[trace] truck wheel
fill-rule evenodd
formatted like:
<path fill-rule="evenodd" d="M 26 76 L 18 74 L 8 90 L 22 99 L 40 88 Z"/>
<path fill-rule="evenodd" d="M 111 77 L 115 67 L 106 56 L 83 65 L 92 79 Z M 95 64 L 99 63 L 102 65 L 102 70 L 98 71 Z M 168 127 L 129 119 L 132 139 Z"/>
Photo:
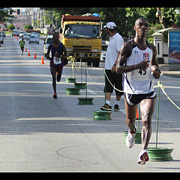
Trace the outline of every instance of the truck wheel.
<path fill-rule="evenodd" d="M 91 66 L 91 61 L 88 61 L 87 64 L 87 66 Z"/>
<path fill-rule="evenodd" d="M 97 60 L 93 62 L 93 66 L 98 67 L 99 67 L 99 64 L 100 62 L 101 61 Z"/>

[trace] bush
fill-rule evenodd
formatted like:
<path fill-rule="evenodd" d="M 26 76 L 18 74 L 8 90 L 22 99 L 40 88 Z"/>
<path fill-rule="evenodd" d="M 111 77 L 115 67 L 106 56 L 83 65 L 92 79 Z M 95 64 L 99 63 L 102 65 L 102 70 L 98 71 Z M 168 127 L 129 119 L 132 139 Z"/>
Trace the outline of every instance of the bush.
<path fill-rule="evenodd" d="M 24 24 L 24 29 L 26 30 L 33 29 L 33 28 L 30 24 L 26 24 L 25 26 Z"/>
<path fill-rule="evenodd" d="M 9 24 L 11 25 L 8 25 L 7 29 L 9 30 L 7 31 L 13 31 L 14 28 L 15 30 L 15 26 L 13 24 Z"/>

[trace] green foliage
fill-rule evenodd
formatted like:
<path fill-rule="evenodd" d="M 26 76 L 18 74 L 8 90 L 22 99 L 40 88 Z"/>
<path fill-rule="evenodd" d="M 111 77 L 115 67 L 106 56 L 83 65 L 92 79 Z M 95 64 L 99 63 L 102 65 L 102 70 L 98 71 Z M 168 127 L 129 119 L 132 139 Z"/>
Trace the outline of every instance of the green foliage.
<path fill-rule="evenodd" d="M 150 23 L 149 26 L 149 30 L 148 34 L 147 39 L 149 43 L 153 43 L 153 39 L 152 34 L 153 34 L 160 29 L 161 29 L 161 25 L 160 24 L 156 24 Z"/>
<path fill-rule="evenodd" d="M 53 9 L 53 16 L 55 20 L 59 22 L 59 24 L 57 23 L 60 27 L 61 17 L 61 15 L 64 14 L 80 15 L 90 12 L 88 13 L 93 13 L 95 12 L 100 14 L 103 25 L 110 21 L 112 21 L 116 23 L 118 27 L 118 32 L 120 32 L 123 36 L 128 37 L 133 37 L 135 33 L 134 28 L 134 24 L 137 18 L 142 17 L 143 17 L 147 18 L 150 24 L 150 29 L 148 35 L 149 42 L 150 41 L 154 40 L 153 39 L 151 35 L 158 30 L 162 29 L 159 18 L 157 17 L 156 16 L 157 7 L 100 7 L 80 8 L 75 8 L 44 8 L 48 11 L 52 11 Z M 162 7 L 160 8 L 163 19 L 163 23 L 165 27 L 172 27 L 176 23 L 179 27 L 180 25 L 180 14 L 177 14 L 175 10 L 180 8 L 176 7 Z"/>
<path fill-rule="evenodd" d="M 176 26 L 180 27 L 180 9 L 178 13 L 176 13 L 175 18 L 175 22 Z"/>
<path fill-rule="evenodd" d="M 32 29 L 33 29 L 33 28 L 31 24 L 28 24 L 24 25 L 24 27 L 25 30 Z"/>
<path fill-rule="evenodd" d="M 15 28 L 14 24 L 9 24 L 11 25 L 8 25 L 7 29 L 11 31 L 13 31 L 14 28 L 15 30 Z"/>
<path fill-rule="evenodd" d="M 4 8 L 0 8 L 0 21 L 6 21 L 8 17 L 15 17 L 13 16 L 8 14 L 8 12 L 4 11 Z"/>

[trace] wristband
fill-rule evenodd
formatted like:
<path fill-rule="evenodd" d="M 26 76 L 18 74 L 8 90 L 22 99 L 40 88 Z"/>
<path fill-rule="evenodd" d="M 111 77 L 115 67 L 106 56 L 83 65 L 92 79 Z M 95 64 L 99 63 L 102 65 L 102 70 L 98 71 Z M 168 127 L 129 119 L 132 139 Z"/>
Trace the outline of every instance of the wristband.
<path fill-rule="evenodd" d="M 155 71 L 159 71 L 160 73 L 162 72 L 158 69 L 153 70 Z"/>

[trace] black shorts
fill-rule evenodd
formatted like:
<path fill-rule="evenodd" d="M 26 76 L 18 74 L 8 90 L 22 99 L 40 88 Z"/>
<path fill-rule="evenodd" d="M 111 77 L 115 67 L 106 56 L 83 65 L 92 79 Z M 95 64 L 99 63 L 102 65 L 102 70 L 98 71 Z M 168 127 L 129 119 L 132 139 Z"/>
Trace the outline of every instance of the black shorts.
<path fill-rule="evenodd" d="M 123 91 L 122 80 L 122 74 L 112 73 L 111 70 L 105 70 L 106 75 L 105 76 L 105 85 L 104 92 L 108 92 L 112 93 L 114 88 L 113 87 L 113 86 L 117 88 L 119 90 Z M 125 93 L 121 92 L 120 92 L 116 90 L 115 89 L 116 95 L 122 95 Z M 108 80 L 106 77 L 107 74 Z"/>
<path fill-rule="evenodd" d="M 129 106 L 133 106 L 139 103 L 143 100 L 146 99 L 152 99 L 156 98 L 156 92 L 153 91 L 153 92 L 146 94 L 132 94 L 124 93 L 125 98 L 127 103 Z"/>
<path fill-rule="evenodd" d="M 61 78 L 63 68 L 61 67 L 56 67 L 50 66 L 50 70 L 51 74 L 55 79 L 57 74 L 57 81 L 59 82 Z"/>

